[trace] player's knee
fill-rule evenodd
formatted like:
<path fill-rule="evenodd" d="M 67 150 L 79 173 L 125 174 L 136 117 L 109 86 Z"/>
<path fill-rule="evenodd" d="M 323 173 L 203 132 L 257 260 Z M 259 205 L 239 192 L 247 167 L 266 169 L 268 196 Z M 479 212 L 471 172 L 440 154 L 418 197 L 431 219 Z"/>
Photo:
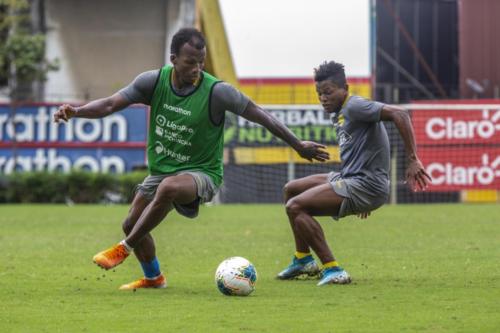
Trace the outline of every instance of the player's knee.
<path fill-rule="evenodd" d="M 164 180 L 159 186 L 155 196 L 154 201 L 160 202 L 162 203 L 169 202 L 173 202 L 176 197 L 176 196 L 179 191 L 179 187 L 176 182 L 168 181 Z"/>
<path fill-rule="evenodd" d="M 292 196 L 291 187 L 291 182 L 288 182 L 284 185 L 283 190 L 283 195 L 286 203 Z"/>
<path fill-rule="evenodd" d="M 134 224 L 130 219 L 130 218 L 127 217 L 122 224 L 122 229 L 125 234 L 126 235 L 127 235 L 132 231 Z"/>
<path fill-rule="evenodd" d="M 290 215 L 291 217 L 299 215 L 303 210 L 303 209 L 299 201 L 298 200 L 290 199 L 286 204 L 286 211 L 289 217 Z"/>
<path fill-rule="evenodd" d="M 295 180 L 294 182 L 293 180 L 286 183 L 283 188 L 283 194 L 286 202 L 294 196 L 296 195 L 296 187 Z"/>

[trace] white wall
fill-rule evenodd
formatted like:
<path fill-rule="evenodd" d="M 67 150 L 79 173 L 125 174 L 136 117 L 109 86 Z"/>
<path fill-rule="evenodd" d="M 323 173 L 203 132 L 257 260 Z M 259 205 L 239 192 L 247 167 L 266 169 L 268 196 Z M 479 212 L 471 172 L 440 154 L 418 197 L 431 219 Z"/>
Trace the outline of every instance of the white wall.
<path fill-rule="evenodd" d="M 83 101 L 107 96 L 115 92 L 130 82 L 141 72 L 163 66 L 165 58 L 167 1 L 161 0 L 136 1 L 132 0 L 46 0 L 47 31 L 47 58 L 60 58 L 61 70 L 50 74 L 46 86 L 46 101 Z"/>

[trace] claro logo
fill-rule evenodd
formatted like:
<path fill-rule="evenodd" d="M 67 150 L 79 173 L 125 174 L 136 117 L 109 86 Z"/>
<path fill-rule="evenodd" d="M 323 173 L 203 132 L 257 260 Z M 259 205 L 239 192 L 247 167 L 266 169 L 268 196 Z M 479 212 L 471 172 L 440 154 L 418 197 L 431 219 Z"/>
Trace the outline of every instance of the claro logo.
<path fill-rule="evenodd" d="M 488 154 L 482 154 L 482 166 L 466 166 L 449 163 L 439 163 L 437 162 L 429 164 L 426 169 L 430 176 L 432 177 L 434 185 L 488 185 L 493 183 L 497 177 L 500 177 L 500 170 L 497 169 L 500 164 L 500 156 L 498 156 L 491 162 Z"/>
<path fill-rule="evenodd" d="M 493 111 L 487 110 L 483 110 L 482 115 L 483 120 L 457 120 L 451 117 L 433 117 L 428 120 L 425 126 L 425 132 L 428 137 L 435 140 L 446 139 L 473 139 L 475 138 L 488 139 L 494 136 L 498 130 L 500 133 L 500 110 Z"/>

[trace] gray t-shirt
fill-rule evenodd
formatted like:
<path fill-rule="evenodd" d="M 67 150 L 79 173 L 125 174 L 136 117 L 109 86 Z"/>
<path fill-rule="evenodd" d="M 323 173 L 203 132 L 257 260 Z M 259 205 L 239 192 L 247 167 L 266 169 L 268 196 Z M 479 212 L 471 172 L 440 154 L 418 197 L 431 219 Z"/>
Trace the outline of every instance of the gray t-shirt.
<path fill-rule="evenodd" d="M 212 95 L 210 99 L 210 107 L 211 117 L 217 125 L 221 122 L 225 115 L 225 111 L 229 111 L 238 115 L 242 114 L 246 108 L 249 102 L 249 98 L 228 83 L 224 82 L 220 82 L 215 85 L 212 91 Z M 151 104 L 152 99 L 155 87 L 159 77 L 160 70 L 151 70 L 140 74 L 128 85 L 118 92 L 132 103 L 139 103 L 147 105 Z M 193 86 L 189 86 L 180 90 L 174 90 L 177 95 L 188 95 L 197 87 Z"/>
<path fill-rule="evenodd" d="M 368 188 L 378 193 L 389 193 L 390 146 L 388 136 L 385 128 L 382 122 L 380 121 L 381 113 L 384 104 L 368 100 L 358 96 L 350 96 L 340 111 L 332 116 L 332 121 L 336 130 L 340 148 L 341 165 L 341 169 L 340 173 L 343 178 L 358 178 L 363 180 L 366 184 Z"/>

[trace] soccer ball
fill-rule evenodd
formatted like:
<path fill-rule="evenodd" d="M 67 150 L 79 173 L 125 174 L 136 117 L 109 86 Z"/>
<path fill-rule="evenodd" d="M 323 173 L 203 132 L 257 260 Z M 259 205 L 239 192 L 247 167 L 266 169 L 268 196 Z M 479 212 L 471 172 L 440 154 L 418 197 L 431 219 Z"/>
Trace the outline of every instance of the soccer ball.
<path fill-rule="evenodd" d="M 257 278 L 257 273 L 253 264 L 246 259 L 241 257 L 232 257 L 221 262 L 216 271 L 215 276 L 215 280 L 218 290 L 225 295 L 232 296 L 246 296 L 254 291 Z"/>

